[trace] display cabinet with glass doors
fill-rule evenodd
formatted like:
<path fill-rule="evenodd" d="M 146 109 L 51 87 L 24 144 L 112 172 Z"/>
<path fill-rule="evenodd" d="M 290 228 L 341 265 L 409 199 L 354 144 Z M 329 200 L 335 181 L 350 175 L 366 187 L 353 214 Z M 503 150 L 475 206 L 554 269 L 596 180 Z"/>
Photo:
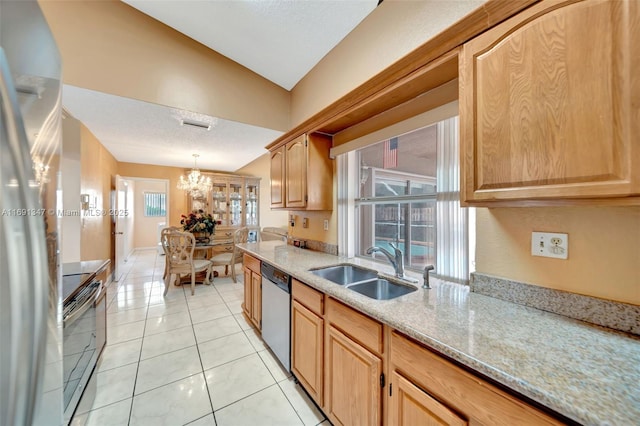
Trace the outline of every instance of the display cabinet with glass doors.
<path fill-rule="evenodd" d="M 201 209 L 211 214 L 217 223 L 214 239 L 232 240 L 233 230 L 243 226 L 259 229 L 259 194 L 260 178 L 242 176 L 229 174 L 203 173 L 203 175 L 210 178 L 212 182 L 212 191 L 204 194 L 187 194 L 189 211 Z"/>

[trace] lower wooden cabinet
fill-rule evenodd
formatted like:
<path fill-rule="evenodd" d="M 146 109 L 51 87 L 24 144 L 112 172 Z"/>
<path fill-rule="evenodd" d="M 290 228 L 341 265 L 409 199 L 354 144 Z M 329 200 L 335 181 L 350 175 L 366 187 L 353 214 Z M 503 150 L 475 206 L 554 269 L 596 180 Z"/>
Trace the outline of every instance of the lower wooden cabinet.
<path fill-rule="evenodd" d="M 352 425 L 380 425 L 382 421 L 382 391 L 384 387 L 383 340 L 383 327 L 381 323 L 331 298 L 328 298 L 325 319 L 325 383 L 324 410 L 330 421 L 335 424 Z"/>
<path fill-rule="evenodd" d="M 251 280 L 252 302 L 252 308 L 250 317 L 252 322 L 257 329 L 261 331 L 261 327 L 262 323 L 261 321 L 262 295 L 262 278 L 260 273 L 256 273 L 255 271 L 251 271 Z"/>
<path fill-rule="evenodd" d="M 558 425 L 562 423 L 511 395 L 396 332 L 392 332 L 390 342 L 390 392 L 390 406 L 388 424 L 393 425 L 432 424 L 447 425 L 480 424 L 509 426 Z"/>
<path fill-rule="evenodd" d="M 324 333 L 324 320 L 312 312 L 294 298 L 292 305 L 291 328 L 291 370 L 317 404 L 323 406 L 323 365 Z"/>
<path fill-rule="evenodd" d="M 262 279 L 260 269 L 260 261 L 244 253 L 243 259 L 244 263 L 243 273 L 244 277 L 244 294 L 243 309 L 244 313 L 257 329 L 261 331 L 261 309 L 262 297 L 261 293 L 262 289 Z"/>
<path fill-rule="evenodd" d="M 292 283 L 291 336 L 292 372 L 334 425 L 390 425 L 394 426 L 437 425 L 517 425 L 526 426 L 564 424 L 555 418 L 456 364 L 388 326 L 294 279 Z M 245 268 L 245 283 L 251 282 L 252 272 Z M 245 305 L 252 306 L 247 300 L 245 294 Z"/>
<path fill-rule="evenodd" d="M 430 425 L 444 425 L 461 426 L 468 425 L 468 422 L 444 405 L 439 402 L 396 371 L 393 371 L 390 378 L 393 386 L 390 398 L 390 405 L 389 424 L 401 426 Z"/>
<path fill-rule="evenodd" d="M 333 424 L 340 425 L 380 425 L 382 420 L 381 409 L 382 396 L 381 380 L 383 369 L 382 359 L 332 326 L 328 326 L 326 333 L 325 368 L 325 413 Z"/>

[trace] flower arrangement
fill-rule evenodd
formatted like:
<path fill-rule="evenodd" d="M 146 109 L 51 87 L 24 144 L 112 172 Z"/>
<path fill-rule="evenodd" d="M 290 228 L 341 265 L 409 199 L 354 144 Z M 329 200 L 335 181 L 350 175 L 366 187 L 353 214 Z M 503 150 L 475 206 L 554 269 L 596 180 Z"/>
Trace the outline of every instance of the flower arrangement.
<path fill-rule="evenodd" d="M 199 210 L 195 210 L 186 215 L 181 215 L 181 219 L 180 223 L 183 227 L 183 230 L 192 233 L 202 232 L 212 234 L 215 229 L 216 222 L 212 216 L 201 209 Z"/>

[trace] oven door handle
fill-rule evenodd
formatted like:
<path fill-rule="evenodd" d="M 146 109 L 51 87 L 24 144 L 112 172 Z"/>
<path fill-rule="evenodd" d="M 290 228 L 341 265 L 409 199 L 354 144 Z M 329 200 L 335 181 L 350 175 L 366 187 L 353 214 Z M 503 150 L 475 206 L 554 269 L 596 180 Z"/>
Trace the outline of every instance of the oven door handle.
<path fill-rule="evenodd" d="M 65 328 L 71 325 L 89 309 L 96 302 L 98 297 L 100 293 L 101 284 L 99 283 L 91 294 L 81 306 L 77 309 L 76 309 L 68 316 L 63 320 L 64 326 Z"/>
<path fill-rule="evenodd" d="M 95 297 L 94 301 L 95 305 L 98 305 L 106 295 L 106 288 L 102 286 L 102 281 L 98 281 L 99 285 L 98 286 L 98 293 Z"/>

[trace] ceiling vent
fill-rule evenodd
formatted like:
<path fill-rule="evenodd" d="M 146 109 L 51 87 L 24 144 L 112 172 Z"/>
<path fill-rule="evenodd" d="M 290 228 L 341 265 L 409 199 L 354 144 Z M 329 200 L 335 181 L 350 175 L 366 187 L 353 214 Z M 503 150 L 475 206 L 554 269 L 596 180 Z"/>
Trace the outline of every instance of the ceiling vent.
<path fill-rule="evenodd" d="M 181 121 L 181 125 L 184 126 L 191 126 L 208 130 L 210 130 L 212 126 L 211 123 L 200 121 L 193 120 L 189 119 L 182 119 Z"/>

